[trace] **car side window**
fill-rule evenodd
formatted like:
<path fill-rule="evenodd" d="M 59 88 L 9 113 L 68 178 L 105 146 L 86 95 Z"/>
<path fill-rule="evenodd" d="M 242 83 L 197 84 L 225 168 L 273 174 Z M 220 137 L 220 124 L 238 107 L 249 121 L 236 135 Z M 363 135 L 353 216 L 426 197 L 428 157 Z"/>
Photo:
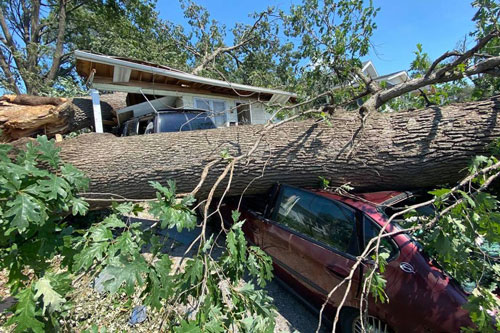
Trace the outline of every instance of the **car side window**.
<path fill-rule="evenodd" d="M 373 238 L 378 237 L 379 233 L 380 233 L 381 227 L 365 215 L 363 218 L 364 242 L 364 248 L 366 247 L 369 241 Z M 396 256 L 398 252 L 398 248 L 395 244 L 390 237 L 382 237 L 380 243 L 379 253 L 388 253 L 389 255 L 388 261 Z"/>
<path fill-rule="evenodd" d="M 355 212 L 349 208 L 335 201 L 327 199 L 310 192 L 286 186 L 283 186 L 278 200 L 279 204 L 278 208 L 275 212 L 274 220 L 299 233 L 303 234 L 340 251 L 354 255 L 359 254 L 358 247 L 358 242 L 355 230 Z"/>
<path fill-rule="evenodd" d="M 126 122 L 125 124 L 124 131 L 123 135 L 126 136 L 138 135 L 138 119 L 133 119 L 131 120 Z"/>

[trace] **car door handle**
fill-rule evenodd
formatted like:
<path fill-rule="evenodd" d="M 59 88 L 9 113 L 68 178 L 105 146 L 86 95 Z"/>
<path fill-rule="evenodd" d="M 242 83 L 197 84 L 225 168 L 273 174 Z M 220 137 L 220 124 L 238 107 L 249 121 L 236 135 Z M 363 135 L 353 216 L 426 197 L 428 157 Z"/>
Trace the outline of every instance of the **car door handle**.
<path fill-rule="evenodd" d="M 328 271 L 340 278 L 344 279 L 344 278 L 348 277 L 350 272 L 344 268 L 336 265 L 328 265 L 327 267 Z"/>

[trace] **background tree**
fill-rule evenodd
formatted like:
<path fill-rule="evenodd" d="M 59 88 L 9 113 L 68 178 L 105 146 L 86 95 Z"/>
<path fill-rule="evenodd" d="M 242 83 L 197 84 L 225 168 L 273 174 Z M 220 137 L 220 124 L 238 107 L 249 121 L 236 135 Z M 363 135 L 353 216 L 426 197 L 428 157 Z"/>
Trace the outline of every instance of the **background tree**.
<path fill-rule="evenodd" d="M 283 22 L 285 35 L 295 44 L 293 56 L 296 71 L 299 77 L 298 92 L 306 96 L 311 96 L 318 92 L 328 91 L 343 85 L 349 85 L 354 80 L 359 80 L 362 66 L 361 58 L 367 55 L 370 48 L 370 38 L 376 26 L 374 19 L 378 10 L 373 5 L 371 1 L 367 2 L 361 0 L 347 1 L 331 1 L 305 0 L 302 4 L 291 6 L 289 13 L 282 11 L 281 16 Z M 327 100 L 332 104 L 339 101 Z"/>
<path fill-rule="evenodd" d="M 180 47 L 190 54 L 188 63 L 192 68 L 190 73 L 241 83 L 267 87 L 284 88 L 289 87 L 293 84 L 295 76 L 290 65 L 290 59 L 287 51 L 291 48 L 290 44 L 282 45 L 279 36 L 280 28 L 280 20 L 272 7 L 249 15 L 254 23 L 248 24 L 238 23 L 230 29 L 211 18 L 210 13 L 203 7 L 191 1 L 181 1 L 181 6 L 188 21 L 187 28 L 169 23 L 177 33 L 175 38 Z M 230 40 L 233 42 L 228 44 L 226 40 Z"/>
<path fill-rule="evenodd" d="M 475 38 L 481 38 L 488 34 L 494 30 L 498 30 L 500 26 L 499 20 L 500 12 L 500 5 L 498 1 L 490 0 L 478 0 L 473 1 L 472 5 L 478 8 L 478 9 L 473 19 L 476 23 L 476 31 L 472 32 L 471 36 Z M 472 79 L 475 87 L 473 94 L 474 98 L 482 98 L 494 95 L 500 91 L 500 78 L 497 76 L 481 74 Z M 496 38 L 488 42 L 482 51 L 482 54 L 478 55 L 478 59 L 500 55 L 500 39 Z"/>
<path fill-rule="evenodd" d="M 185 62 L 183 54 L 170 39 L 167 26 L 161 22 L 155 9 L 155 1 L 143 1 L 135 0 L 125 1 L 49 0 L 45 1 L 35 0 L 6 0 L 1 2 L 0 15 L 1 38 L 0 43 L 0 82 L 5 89 L 14 93 L 43 94 L 62 83 L 61 95 L 68 86 L 79 81 L 73 70 L 75 64 L 71 53 L 77 48 L 90 50 L 94 52 L 125 56 L 163 63 L 167 62 L 182 68 Z"/>

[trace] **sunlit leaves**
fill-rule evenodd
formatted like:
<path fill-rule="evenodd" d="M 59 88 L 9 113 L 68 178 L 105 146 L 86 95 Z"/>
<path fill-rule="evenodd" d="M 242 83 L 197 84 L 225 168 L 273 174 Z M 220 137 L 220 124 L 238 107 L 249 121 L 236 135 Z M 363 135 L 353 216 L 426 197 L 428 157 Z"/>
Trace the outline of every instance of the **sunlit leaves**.
<path fill-rule="evenodd" d="M 169 324 L 174 331 L 226 332 L 229 326 L 250 332 L 272 332 L 274 325 L 274 313 L 270 298 L 261 290 L 255 289 L 253 280 L 262 287 L 272 276 L 272 260 L 258 247 L 247 247 L 238 211 L 232 214 L 234 223 L 227 234 L 225 248 L 219 259 L 215 260 L 211 253 L 216 241 L 214 237 L 203 241 L 198 252 L 191 258 L 186 259 L 181 269 L 173 270 L 174 262 L 162 249 L 166 237 L 160 236 L 163 228 L 190 229 L 196 226 L 197 219 L 191 207 L 196 200 L 191 196 L 177 197 L 175 183 L 169 181 L 166 186 L 156 183 L 151 184 L 157 191 L 157 200 L 150 203 L 151 210 L 161 221 L 148 226 L 129 218 L 144 210 L 141 206 L 130 203 L 112 204 L 113 212 L 100 221 L 76 231 L 63 217 L 70 215 L 85 214 L 89 205 L 75 194 L 89 184 L 81 172 L 69 165 L 62 164 L 56 149 L 50 150 L 54 143 L 44 138 L 33 144 L 14 163 L 5 155 L 0 160 L 0 224 L 2 247 L 0 251 L 0 268 L 8 268 L 13 293 L 19 300 L 8 323 L 21 333 L 30 329 L 36 332 L 58 329 L 60 315 L 73 306 L 68 297 L 75 274 L 88 274 L 99 277 L 100 291 L 110 294 L 124 293 L 128 297 L 136 297 L 138 291 L 144 305 L 159 309 L 170 303 L 189 304 L 193 298 L 204 294 L 193 318 Z M 51 271 L 50 259 L 59 254 L 62 258 L 61 264 L 64 269 L 58 273 Z M 55 169 L 56 173 L 37 167 L 40 162 Z M 29 267 L 33 275 L 25 276 L 24 267 Z M 251 279 L 242 285 L 242 279 L 248 275 Z"/>
<path fill-rule="evenodd" d="M 7 204 L 9 208 L 5 213 L 5 217 L 12 218 L 11 225 L 13 228 L 17 228 L 20 233 L 24 233 L 31 223 L 38 224 L 44 224 L 41 213 L 41 207 L 37 200 L 30 195 L 24 193 L 20 193 L 15 199 Z"/>
<path fill-rule="evenodd" d="M 25 332 L 31 330 L 37 333 L 41 333 L 45 332 L 44 325 L 37 317 L 41 315 L 41 311 L 36 309 L 35 296 L 32 287 L 28 287 L 20 291 L 17 295 L 17 299 L 18 301 L 14 315 L 8 320 L 7 325 L 16 324 L 15 331 L 18 332 Z"/>
<path fill-rule="evenodd" d="M 45 161 L 49 163 L 51 167 L 55 168 L 59 166 L 61 160 L 59 156 L 60 148 L 56 148 L 54 145 L 54 140 L 50 140 L 45 136 L 39 136 L 37 139 L 38 158 L 43 161 Z"/>
<path fill-rule="evenodd" d="M 465 307 L 470 313 L 471 318 L 477 326 L 477 330 L 468 328 L 463 330 L 467 332 L 474 332 L 472 331 L 490 333 L 498 332 L 500 325 L 498 311 L 500 308 L 500 301 L 497 296 L 485 288 L 480 287 L 473 290 Z M 495 311 L 496 313 L 496 329 L 492 326 L 492 321 Z"/>
<path fill-rule="evenodd" d="M 273 277 L 272 270 L 272 259 L 261 249 L 257 247 L 253 246 L 248 248 L 247 267 L 248 273 L 254 278 L 256 278 L 257 284 L 263 288 Z"/>
<path fill-rule="evenodd" d="M 471 318 L 482 332 L 495 331 L 491 326 L 492 309 L 498 309 L 498 300 L 495 296 L 491 297 L 491 291 L 496 289 L 500 280 L 500 271 L 496 263 L 499 259 L 500 239 L 500 214 L 498 210 L 498 199 L 494 194 L 486 193 L 483 187 L 486 183 L 498 170 L 485 170 L 498 162 L 496 156 L 477 156 L 469 165 L 470 180 L 467 184 L 459 189 L 440 189 L 430 192 L 437 200 L 433 203 L 437 209 L 434 224 L 429 228 L 425 228 L 414 235 L 424 246 L 425 252 L 441 265 L 445 271 L 456 279 L 468 290 L 474 290 L 466 307 L 470 312 Z M 498 142 L 493 145 L 495 154 Z"/>
<path fill-rule="evenodd" d="M 151 203 L 151 207 L 150 212 L 158 218 L 161 222 L 161 228 L 176 228 L 178 232 L 182 231 L 184 229 L 193 229 L 196 225 L 196 218 L 189 208 L 194 202 L 193 196 L 188 196 L 180 200 L 176 199 L 175 194 L 176 187 L 174 181 L 168 181 L 166 187 L 157 182 L 150 182 L 151 186 L 157 190 L 157 201 Z"/>
<path fill-rule="evenodd" d="M 360 59 L 368 53 L 370 38 L 376 26 L 374 19 L 378 11 L 370 2 L 358 0 L 350 1 L 315 0 L 305 0 L 300 4 L 291 6 L 289 13 L 282 12 L 281 16 L 284 22 L 284 29 L 285 35 L 295 42 L 296 47 L 294 55 L 298 60 L 298 65 L 302 83 L 301 85 L 305 92 L 312 95 L 328 90 L 332 87 L 351 81 L 354 70 L 362 66 Z"/>
<path fill-rule="evenodd" d="M 60 310 L 61 306 L 66 300 L 58 293 L 54 290 L 52 285 L 50 279 L 46 277 L 43 277 L 36 282 L 34 287 L 36 291 L 35 299 L 42 297 L 43 301 L 43 314 L 47 309 L 51 312 L 55 311 Z"/>
<path fill-rule="evenodd" d="M 7 268 L 9 272 L 9 282 L 12 287 L 10 292 L 20 300 L 15 306 L 15 315 L 8 321 L 8 325 L 14 325 L 17 331 L 26 331 L 30 329 L 36 332 L 45 331 L 46 325 L 57 325 L 55 318 L 65 302 L 64 296 L 68 289 L 64 287 L 68 279 L 62 274 L 53 274 L 48 271 L 49 265 L 48 261 L 58 254 L 71 252 L 72 241 L 67 239 L 70 228 L 65 227 L 65 216 L 68 212 L 83 215 L 87 212 L 88 204 L 76 195 L 78 191 L 84 189 L 89 182 L 82 173 L 70 165 L 63 165 L 59 156 L 59 149 L 55 147 L 54 142 L 43 136 L 29 143 L 12 159 L 5 154 L 10 148 L 5 145 L 1 145 L 0 156 L 0 270 Z M 26 288 L 26 281 L 33 279 L 30 286 Z"/>
<path fill-rule="evenodd" d="M 108 265 L 101 273 L 109 278 L 103 282 L 105 289 L 111 293 L 116 293 L 122 285 L 124 290 L 130 297 L 134 292 L 136 287 L 142 286 L 144 282 L 142 275 L 148 272 L 148 267 L 144 259 L 138 255 L 130 261 L 128 261 L 122 257 L 119 263 Z"/>

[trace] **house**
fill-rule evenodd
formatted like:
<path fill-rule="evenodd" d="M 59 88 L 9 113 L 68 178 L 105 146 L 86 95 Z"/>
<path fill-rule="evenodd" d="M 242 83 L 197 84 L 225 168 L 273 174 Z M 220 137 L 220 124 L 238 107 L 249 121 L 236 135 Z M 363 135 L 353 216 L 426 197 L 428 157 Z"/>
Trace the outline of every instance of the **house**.
<path fill-rule="evenodd" d="M 388 74 L 383 75 L 379 75 L 371 61 L 367 61 L 363 63 L 362 72 L 367 76 L 373 80 L 379 83 L 386 82 L 387 86 L 390 87 L 408 81 L 410 78 L 406 71 L 400 71 Z"/>
<path fill-rule="evenodd" d="M 371 61 L 367 61 L 362 64 L 362 71 L 365 76 L 370 79 L 388 88 L 401 84 L 410 80 L 410 77 L 407 72 L 403 70 L 383 75 L 379 75 L 375 67 Z M 381 107 L 381 111 L 389 112 L 396 111 L 387 104 L 386 104 Z M 356 80 L 352 80 L 348 85 L 352 87 L 358 87 L 360 83 Z M 360 98 L 356 100 L 357 106 L 361 106 L 364 102 L 364 98 Z M 420 89 L 426 92 L 432 92 L 431 87 L 427 86 Z M 346 87 L 345 85 L 338 85 L 333 88 L 333 90 L 337 90 L 342 89 Z M 398 103 L 401 105 L 396 109 L 405 109 L 406 107 L 404 103 Z M 402 101 L 407 97 L 403 96 L 401 96 L 394 99 L 396 100 Z M 419 93 L 417 92 L 411 92 L 411 94 Z"/>
<path fill-rule="evenodd" d="M 85 79 L 88 85 L 93 89 L 92 94 L 96 108 L 94 108 L 95 118 L 99 119 L 99 91 L 127 92 L 127 107 L 117 111 L 118 125 L 129 119 L 163 109 L 193 109 L 204 110 L 211 113 L 215 124 L 219 127 L 249 124 L 264 124 L 271 118 L 271 114 L 266 111 L 265 103 L 282 103 L 293 102 L 297 96 L 289 92 L 228 82 L 194 75 L 166 66 L 124 58 L 96 54 L 83 51 L 75 51 L 76 67 L 78 74 Z M 96 126 L 97 132 L 99 127 L 97 121 Z"/>

